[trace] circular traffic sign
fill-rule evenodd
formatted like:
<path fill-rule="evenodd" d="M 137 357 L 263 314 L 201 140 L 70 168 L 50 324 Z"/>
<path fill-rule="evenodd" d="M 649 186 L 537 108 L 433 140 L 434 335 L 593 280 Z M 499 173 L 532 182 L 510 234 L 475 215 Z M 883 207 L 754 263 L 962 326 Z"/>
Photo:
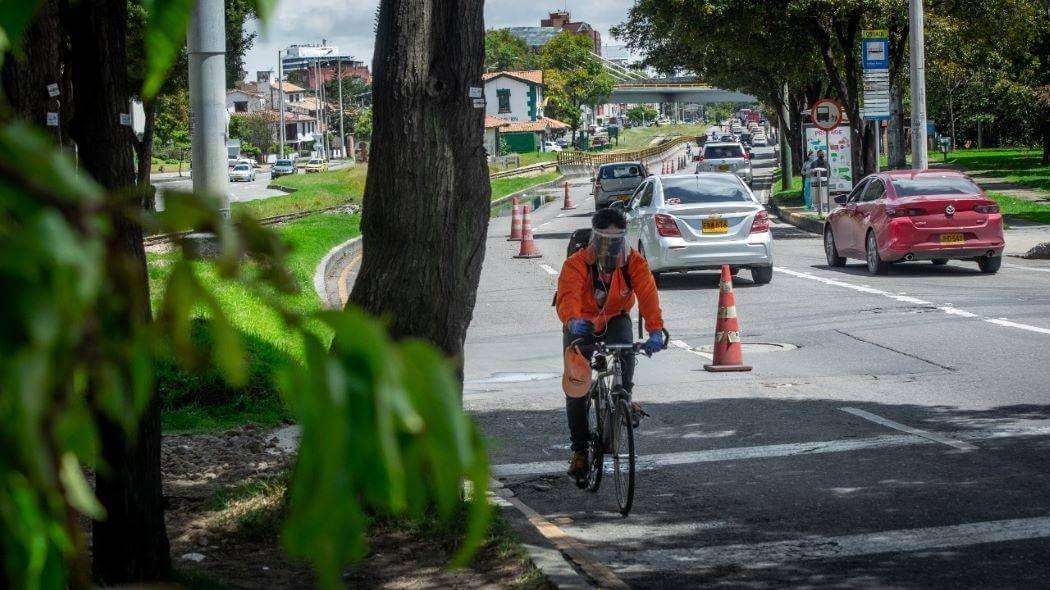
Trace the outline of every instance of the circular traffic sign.
<path fill-rule="evenodd" d="M 818 128 L 824 131 L 829 131 L 837 127 L 842 123 L 844 110 L 842 106 L 836 101 L 826 98 L 822 98 L 813 105 L 810 116 L 812 123 Z"/>

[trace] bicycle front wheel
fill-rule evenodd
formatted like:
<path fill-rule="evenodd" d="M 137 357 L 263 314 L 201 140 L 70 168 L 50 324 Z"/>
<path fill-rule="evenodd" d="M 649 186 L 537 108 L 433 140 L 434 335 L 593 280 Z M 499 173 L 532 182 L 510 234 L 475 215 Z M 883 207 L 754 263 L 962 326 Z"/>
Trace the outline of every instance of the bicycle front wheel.
<path fill-rule="evenodd" d="M 627 516 L 632 506 L 634 493 L 636 460 L 630 407 L 625 399 L 619 399 L 616 404 L 613 420 L 612 463 L 618 505 L 622 516 Z"/>
<path fill-rule="evenodd" d="M 589 469 L 585 488 L 592 492 L 597 492 L 601 483 L 604 467 L 605 447 L 604 443 L 607 424 L 605 416 L 606 409 L 603 402 L 606 398 L 603 385 L 598 384 L 597 388 L 592 391 L 588 411 L 589 430 L 591 438 L 588 451 L 588 457 Z"/>

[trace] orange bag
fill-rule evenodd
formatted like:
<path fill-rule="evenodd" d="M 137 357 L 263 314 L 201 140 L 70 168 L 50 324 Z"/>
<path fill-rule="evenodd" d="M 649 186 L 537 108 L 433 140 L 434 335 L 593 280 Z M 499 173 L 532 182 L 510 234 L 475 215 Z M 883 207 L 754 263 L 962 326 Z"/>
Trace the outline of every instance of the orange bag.
<path fill-rule="evenodd" d="M 581 398 L 586 395 L 591 385 L 592 375 L 589 359 L 580 351 L 578 344 L 572 344 L 564 350 L 564 366 L 562 384 L 564 393 L 570 397 Z"/>

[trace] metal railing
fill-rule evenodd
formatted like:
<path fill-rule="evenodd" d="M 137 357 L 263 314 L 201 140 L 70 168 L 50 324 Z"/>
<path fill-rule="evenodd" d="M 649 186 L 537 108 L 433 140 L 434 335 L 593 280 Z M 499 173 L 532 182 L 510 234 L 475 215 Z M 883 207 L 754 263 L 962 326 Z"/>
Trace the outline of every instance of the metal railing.
<path fill-rule="evenodd" d="M 584 166 L 591 167 L 609 163 L 636 161 L 644 161 L 661 155 L 673 148 L 686 143 L 698 143 L 698 138 L 693 136 L 679 136 L 670 139 L 661 144 L 631 151 L 594 153 L 576 151 L 559 153 L 557 162 L 559 166 Z"/>

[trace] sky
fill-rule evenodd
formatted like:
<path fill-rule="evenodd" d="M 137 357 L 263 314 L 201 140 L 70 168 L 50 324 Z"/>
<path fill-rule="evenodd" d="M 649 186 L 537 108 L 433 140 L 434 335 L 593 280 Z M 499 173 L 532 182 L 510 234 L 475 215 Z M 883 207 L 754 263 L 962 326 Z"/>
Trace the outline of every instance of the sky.
<path fill-rule="evenodd" d="M 246 56 L 245 65 L 250 80 L 255 79 L 255 70 L 276 69 L 277 51 L 293 44 L 320 43 L 324 40 L 340 49 L 341 53 L 365 62 L 370 66 L 373 51 L 375 14 L 379 0 L 279 0 L 278 9 L 268 25 L 260 29 L 253 47 Z M 600 31 L 604 44 L 616 44 L 609 34 L 607 29 L 623 20 L 634 0 L 547 0 L 546 4 L 515 0 L 487 0 L 485 8 L 485 28 L 499 28 L 511 26 L 539 26 L 540 19 L 546 17 L 549 11 L 569 8 L 575 21 L 584 20 Z"/>

